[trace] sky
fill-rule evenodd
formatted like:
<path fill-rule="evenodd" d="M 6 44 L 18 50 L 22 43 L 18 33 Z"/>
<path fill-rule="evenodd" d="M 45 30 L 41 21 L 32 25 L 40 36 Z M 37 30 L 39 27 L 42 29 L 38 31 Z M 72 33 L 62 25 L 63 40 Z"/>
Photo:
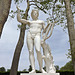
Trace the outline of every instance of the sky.
<path fill-rule="evenodd" d="M 0 67 L 5 67 L 6 69 L 10 69 L 11 67 L 13 57 L 14 53 L 19 37 L 20 30 L 19 30 L 17 25 L 20 24 L 17 20 L 16 15 L 14 19 L 13 19 L 10 17 L 8 17 L 7 22 L 5 24 L 2 35 L 0 41 Z M 66 33 L 64 32 L 62 27 L 59 25 L 57 26 L 55 26 L 51 37 L 45 42 L 48 43 L 51 49 L 51 52 L 53 57 L 54 63 L 55 65 L 59 65 L 59 67 L 61 67 L 65 65 L 69 60 L 70 62 L 70 59 L 67 59 L 67 58 L 66 54 L 68 53 L 68 49 L 70 49 L 70 45 L 68 41 L 69 41 L 68 32 L 66 28 L 65 32 L 66 30 Z M 26 36 L 28 31 L 26 30 L 25 34 L 24 47 L 23 45 L 22 51 L 20 57 L 19 63 L 18 70 L 28 69 L 30 64 L 29 59 L 29 54 L 26 43 Z M 39 18 L 40 20 L 44 20 L 45 21 L 48 16 L 49 15 L 45 14 L 41 11 L 39 11 Z M 36 69 L 39 69 L 38 62 L 37 63 L 37 58 L 35 50 L 34 51 L 35 61 L 35 65 Z M 25 4 L 24 2 L 20 4 L 20 9 L 26 9 L 26 2 Z M 11 10 L 10 8 L 11 11 L 13 9 L 16 10 L 16 6 L 12 0 Z M 31 8 L 29 12 L 29 16 L 30 15 L 32 8 Z M 31 21 L 31 16 L 30 19 Z M 41 51 L 42 53 L 42 50 Z M 44 67 L 44 64 L 43 65 Z"/>

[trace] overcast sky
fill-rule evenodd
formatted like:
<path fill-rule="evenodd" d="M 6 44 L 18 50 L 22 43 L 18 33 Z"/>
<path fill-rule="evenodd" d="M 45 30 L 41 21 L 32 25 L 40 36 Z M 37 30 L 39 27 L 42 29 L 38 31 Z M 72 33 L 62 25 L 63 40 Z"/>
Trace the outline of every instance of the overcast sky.
<path fill-rule="evenodd" d="M 18 22 L 17 23 L 16 15 L 14 19 L 13 19 L 10 17 L 8 17 L 8 19 L 6 23 L 5 24 L 3 31 L 2 36 L 0 40 L 0 67 L 5 67 L 6 69 L 10 69 L 11 67 L 13 57 L 15 49 L 16 46 L 18 41 L 20 30 L 17 30 L 18 28 L 17 24 L 21 24 Z M 54 63 L 55 65 L 59 65 L 59 67 L 61 67 L 65 65 L 70 59 L 67 59 L 67 58 L 66 54 L 68 53 L 68 49 L 70 49 L 69 40 L 67 29 L 66 30 L 67 33 L 64 32 L 60 25 L 59 26 L 55 26 L 51 37 L 46 41 L 49 45 L 51 49 L 51 52 L 53 56 Z M 30 64 L 29 61 L 29 54 L 26 43 L 26 37 L 25 38 L 24 43 L 24 45 L 22 49 L 21 55 L 20 57 L 19 66 L 18 70 L 28 69 Z M 45 21 L 48 16 L 48 15 L 45 14 L 41 11 L 39 11 L 39 19 L 40 19 Z M 40 68 L 38 67 L 38 63 L 36 57 L 36 52 L 34 52 L 35 54 L 35 58 L 36 62 L 35 60 L 36 69 Z M 12 9 L 16 10 L 16 6 L 12 1 L 11 9 Z M 25 9 L 25 5 L 26 6 L 23 2 L 20 6 L 21 9 Z M 26 34 L 24 35 L 26 36 L 27 33 L 27 29 L 26 31 Z M 31 9 L 29 12 L 29 16 L 31 11 Z M 31 18 L 30 19 L 31 21 Z"/>

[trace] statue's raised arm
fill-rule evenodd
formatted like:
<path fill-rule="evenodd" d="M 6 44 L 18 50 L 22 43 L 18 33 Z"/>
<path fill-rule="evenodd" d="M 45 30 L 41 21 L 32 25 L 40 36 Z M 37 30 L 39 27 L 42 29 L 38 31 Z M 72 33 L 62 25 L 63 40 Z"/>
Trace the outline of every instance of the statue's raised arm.
<path fill-rule="evenodd" d="M 29 24 L 29 20 L 23 19 L 20 17 L 20 10 L 18 6 L 16 6 L 18 14 L 17 12 L 17 20 L 22 23 L 25 24 Z"/>

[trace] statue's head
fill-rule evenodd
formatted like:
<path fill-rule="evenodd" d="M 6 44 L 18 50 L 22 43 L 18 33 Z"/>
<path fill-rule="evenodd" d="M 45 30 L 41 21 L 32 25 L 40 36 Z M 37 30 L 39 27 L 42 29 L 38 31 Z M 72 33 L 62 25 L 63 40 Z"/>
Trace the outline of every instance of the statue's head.
<path fill-rule="evenodd" d="M 33 9 L 31 13 L 31 16 L 33 20 L 37 20 L 38 19 L 39 13 L 38 9 Z"/>

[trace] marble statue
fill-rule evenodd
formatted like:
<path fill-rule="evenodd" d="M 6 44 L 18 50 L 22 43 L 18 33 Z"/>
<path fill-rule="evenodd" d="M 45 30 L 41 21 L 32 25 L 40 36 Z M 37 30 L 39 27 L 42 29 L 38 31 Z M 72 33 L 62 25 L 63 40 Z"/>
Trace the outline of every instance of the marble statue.
<path fill-rule="evenodd" d="M 33 20 L 32 21 L 24 19 L 23 20 L 20 16 L 20 10 L 17 6 L 18 13 L 17 16 L 17 20 L 22 23 L 30 25 L 29 26 L 29 30 L 27 34 L 27 45 L 29 52 L 29 58 L 32 69 L 33 70 L 29 73 L 36 73 L 35 69 L 35 65 L 34 52 L 34 45 L 36 50 L 37 55 L 37 59 L 39 64 L 40 71 L 43 73 L 45 73 L 49 72 L 50 74 L 50 72 L 55 73 L 55 69 L 53 63 L 53 57 L 52 56 L 49 48 L 48 47 L 46 52 L 45 50 L 46 50 L 47 43 L 46 45 L 45 40 L 49 38 L 51 36 L 52 32 L 52 30 L 50 35 L 48 38 L 47 36 L 50 30 L 52 29 L 53 31 L 53 29 L 52 25 L 53 27 L 52 23 L 50 26 L 50 21 L 46 27 L 45 28 L 45 24 L 44 21 L 40 20 L 38 20 L 39 12 L 37 9 L 33 9 L 31 13 L 31 16 Z M 42 63 L 43 64 L 42 60 L 44 59 L 46 66 L 46 70 L 47 72 L 44 71 L 43 67 Z M 43 56 L 41 53 L 41 46 L 42 46 L 44 54 Z M 42 33 L 42 40 L 41 37 L 41 31 Z M 48 54 L 49 56 L 48 57 L 47 56 Z M 46 56 L 47 58 L 49 59 L 46 59 Z M 42 31 L 43 29 L 43 33 Z M 45 36 L 44 34 L 45 32 Z"/>
<path fill-rule="evenodd" d="M 46 44 L 45 40 L 49 38 L 52 34 L 53 29 L 55 22 L 54 23 L 50 23 L 50 21 L 44 30 L 43 29 L 42 36 L 41 45 L 43 49 L 43 54 L 45 54 L 41 57 L 44 59 L 47 73 L 56 73 L 56 70 L 54 66 L 53 57 L 51 53 L 51 50 L 48 44 Z M 50 34 L 49 34 L 50 29 L 51 30 Z M 43 35 L 44 33 L 45 31 L 45 35 Z M 50 35 L 48 36 L 47 37 L 48 34 Z"/>

